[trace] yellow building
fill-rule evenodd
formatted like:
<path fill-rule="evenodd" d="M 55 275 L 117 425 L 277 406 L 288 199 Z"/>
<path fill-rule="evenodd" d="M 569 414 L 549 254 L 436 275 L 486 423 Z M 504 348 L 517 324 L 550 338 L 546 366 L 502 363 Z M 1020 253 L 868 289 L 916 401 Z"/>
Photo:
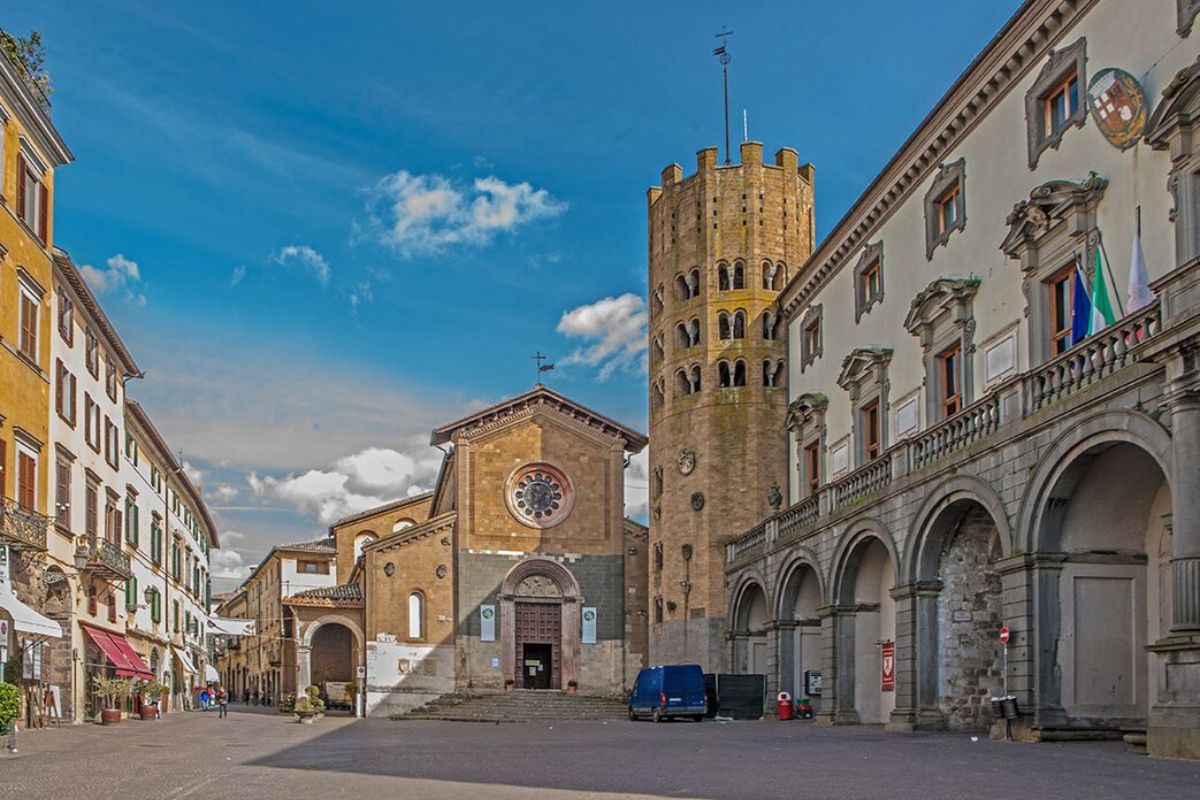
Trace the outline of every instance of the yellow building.
<path fill-rule="evenodd" d="M 53 635 L 57 625 L 34 614 L 38 601 L 29 584 L 42 573 L 40 561 L 46 551 L 49 527 L 48 500 L 49 433 L 51 373 L 50 354 L 53 223 L 54 171 L 74 158 L 50 120 L 46 99 L 26 82 L 17 66 L 0 56 L 0 616 L 7 633 L 0 637 L 0 656 L 5 650 Z"/>

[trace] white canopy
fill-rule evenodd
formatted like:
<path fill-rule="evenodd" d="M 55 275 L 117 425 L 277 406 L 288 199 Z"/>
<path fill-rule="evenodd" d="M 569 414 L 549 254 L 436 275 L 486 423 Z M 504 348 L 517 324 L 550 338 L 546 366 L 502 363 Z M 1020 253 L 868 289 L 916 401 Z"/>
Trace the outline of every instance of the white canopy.
<path fill-rule="evenodd" d="M 228 635 L 241 636 L 253 635 L 255 632 L 255 620 L 225 618 L 213 617 L 209 621 L 209 627 L 211 631 Z"/>
<path fill-rule="evenodd" d="M 59 623 L 44 616 L 22 602 L 7 588 L 2 588 L 0 592 L 0 608 L 7 612 L 11 618 L 14 630 L 19 633 L 50 638 L 61 638 L 63 634 Z"/>
<path fill-rule="evenodd" d="M 186 674 L 197 675 L 198 671 L 186 650 L 176 648 L 172 650 L 183 669 Z"/>
<path fill-rule="evenodd" d="M 220 676 L 216 668 L 210 664 L 205 664 L 205 673 L 206 681 L 216 683 L 220 683 Z"/>

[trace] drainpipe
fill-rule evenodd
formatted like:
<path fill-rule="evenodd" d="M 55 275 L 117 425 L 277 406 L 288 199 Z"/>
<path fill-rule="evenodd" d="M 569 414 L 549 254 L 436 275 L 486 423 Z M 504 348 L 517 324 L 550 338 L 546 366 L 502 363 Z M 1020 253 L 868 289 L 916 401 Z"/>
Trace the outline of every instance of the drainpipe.
<path fill-rule="evenodd" d="M 680 549 L 684 560 L 685 572 L 684 580 L 680 583 L 683 593 L 683 644 L 684 660 L 687 661 L 689 653 L 688 643 L 689 615 L 689 598 L 691 586 L 690 579 L 690 563 L 693 553 L 693 546 L 685 542 Z"/>

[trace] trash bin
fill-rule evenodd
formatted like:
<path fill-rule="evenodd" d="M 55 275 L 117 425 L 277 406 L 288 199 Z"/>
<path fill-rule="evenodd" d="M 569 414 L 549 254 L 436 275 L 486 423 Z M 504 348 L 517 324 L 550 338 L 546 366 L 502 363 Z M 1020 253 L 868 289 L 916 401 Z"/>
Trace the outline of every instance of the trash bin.
<path fill-rule="evenodd" d="M 993 718 L 999 720 L 1004 718 L 1003 697 L 994 696 L 990 698 Z"/>
<path fill-rule="evenodd" d="M 780 721 L 787 721 L 793 719 L 793 709 L 792 700 L 790 694 L 785 691 L 780 691 L 777 697 L 778 705 L 778 717 Z"/>
<path fill-rule="evenodd" d="M 1007 720 L 1014 720 L 1019 718 L 1020 714 L 1016 696 L 1008 695 L 1002 699 L 1003 717 Z"/>
<path fill-rule="evenodd" d="M 796 719 L 809 720 L 813 719 L 813 709 L 810 697 L 800 697 L 795 700 L 794 707 L 795 715 Z"/>

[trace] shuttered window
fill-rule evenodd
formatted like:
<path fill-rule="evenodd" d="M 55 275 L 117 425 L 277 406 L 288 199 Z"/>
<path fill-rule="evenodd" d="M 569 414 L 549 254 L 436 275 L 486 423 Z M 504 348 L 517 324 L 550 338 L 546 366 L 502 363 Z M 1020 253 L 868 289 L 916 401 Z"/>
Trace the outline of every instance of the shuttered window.
<path fill-rule="evenodd" d="M 18 451 L 18 473 L 17 500 L 22 507 L 29 510 L 35 510 L 36 504 L 36 459 L 28 453 Z"/>

